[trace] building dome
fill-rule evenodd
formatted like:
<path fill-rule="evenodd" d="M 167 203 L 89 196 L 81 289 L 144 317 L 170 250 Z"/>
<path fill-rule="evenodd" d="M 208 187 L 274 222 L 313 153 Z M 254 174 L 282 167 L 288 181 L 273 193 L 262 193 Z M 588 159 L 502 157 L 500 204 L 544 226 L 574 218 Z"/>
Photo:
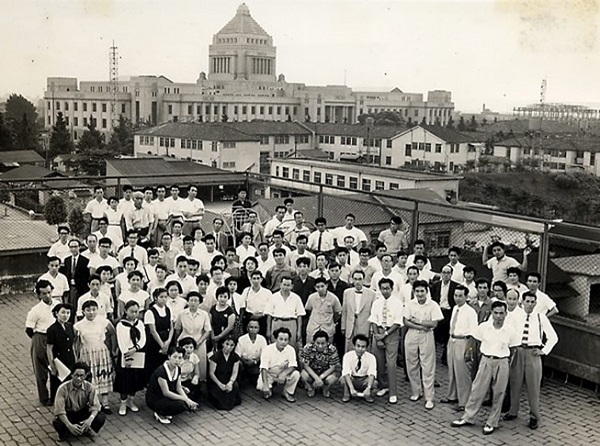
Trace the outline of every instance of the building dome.
<path fill-rule="evenodd" d="M 238 7 L 236 15 L 216 34 L 219 35 L 249 35 L 270 37 L 267 33 L 252 17 L 249 9 L 245 3 L 243 3 Z"/>

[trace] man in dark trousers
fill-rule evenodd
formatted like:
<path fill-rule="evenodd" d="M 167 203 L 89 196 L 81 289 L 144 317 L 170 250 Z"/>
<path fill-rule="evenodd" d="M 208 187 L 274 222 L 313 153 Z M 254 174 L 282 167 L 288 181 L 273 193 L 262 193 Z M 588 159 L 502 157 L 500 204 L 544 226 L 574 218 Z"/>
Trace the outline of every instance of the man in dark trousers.
<path fill-rule="evenodd" d="M 76 239 L 71 239 L 68 244 L 71 255 L 65 258 L 63 265 L 59 271 L 67 277 L 69 284 L 69 297 L 66 303 L 70 304 L 72 308 L 77 308 L 77 301 L 79 297 L 89 291 L 89 259 L 80 254 L 80 242 Z M 71 315 L 74 320 L 75 312 L 74 310 Z"/>
<path fill-rule="evenodd" d="M 329 263 L 328 269 L 330 278 L 328 282 L 327 290 L 332 293 L 337 297 L 341 304 L 343 305 L 344 291 L 350 287 L 348 283 L 340 279 L 341 269 L 340 265 L 335 262 Z M 336 323 L 336 330 L 334 336 L 333 343 L 336 347 L 341 356 L 345 351 L 345 337 L 341 330 L 341 322 L 339 319 Z"/>
<path fill-rule="evenodd" d="M 453 272 L 453 268 L 449 265 L 445 265 L 441 271 L 441 280 L 433 283 L 430 288 L 431 298 L 440 306 L 444 319 L 440 321 L 434 331 L 435 339 L 437 343 L 442 345 L 443 349 L 441 357 L 442 364 L 447 365 L 447 345 L 449 338 L 450 324 L 450 320 L 452 313 L 452 309 L 455 305 L 454 296 L 454 291 L 459 284 L 451 279 Z"/>

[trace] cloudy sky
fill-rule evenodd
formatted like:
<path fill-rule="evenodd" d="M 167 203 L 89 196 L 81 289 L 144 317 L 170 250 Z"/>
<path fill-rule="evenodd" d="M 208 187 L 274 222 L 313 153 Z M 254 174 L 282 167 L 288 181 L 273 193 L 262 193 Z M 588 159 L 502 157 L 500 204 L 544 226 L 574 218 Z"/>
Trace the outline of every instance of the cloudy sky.
<path fill-rule="evenodd" d="M 515 106 L 539 101 L 541 79 L 547 78 L 547 102 L 600 104 L 600 13 L 598 0 L 418 0 L 245 0 L 253 17 L 273 37 L 277 50 L 277 72 L 285 74 L 288 81 L 317 85 L 346 84 L 356 89 L 385 90 L 397 87 L 406 92 L 425 92 L 435 89 L 451 90 L 457 110 L 478 111 L 483 105 L 498 111 L 509 111 Z M 120 50 L 120 75 L 161 74 L 177 82 L 195 82 L 200 71 L 207 71 L 208 47 L 212 38 L 234 15 L 242 0 L 0 0 L 0 98 L 18 92 L 32 99 L 43 96 L 47 76 L 76 77 L 80 80 L 108 80 L 109 48 L 113 39 Z"/>

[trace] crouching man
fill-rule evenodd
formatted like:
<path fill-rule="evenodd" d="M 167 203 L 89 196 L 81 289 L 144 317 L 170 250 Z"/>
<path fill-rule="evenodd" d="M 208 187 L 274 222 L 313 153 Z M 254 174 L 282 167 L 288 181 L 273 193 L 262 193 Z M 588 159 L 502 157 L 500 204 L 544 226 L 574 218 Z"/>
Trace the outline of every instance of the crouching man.
<path fill-rule="evenodd" d="M 358 334 L 353 337 L 354 349 L 346 353 L 343 358 L 342 367 L 342 376 L 341 380 L 344 391 L 342 402 L 349 402 L 352 397 L 363 397 L 368 403 L 373 403 L 374 399 L 372 395 L 376 390 L 377 363 L 375 356 L 367 351 L 369 340 L 367 336 L 363 334 Z"/>
<path fill-rule="evenodd" d="M 54 407 L 55 419 L 52 424 L 59 437 L 60 442 L 71 436 L 77 437 L 83 435 L 93 437 L 97 435 L 105 422 L 105 414 L 100 411 L 100 404 L 96 387 L 86 379 L 90 372 L 89 366 L 83 362 L 76 362 L 72 368 L 71 378 L 59 386 L 55 399 Z"/>

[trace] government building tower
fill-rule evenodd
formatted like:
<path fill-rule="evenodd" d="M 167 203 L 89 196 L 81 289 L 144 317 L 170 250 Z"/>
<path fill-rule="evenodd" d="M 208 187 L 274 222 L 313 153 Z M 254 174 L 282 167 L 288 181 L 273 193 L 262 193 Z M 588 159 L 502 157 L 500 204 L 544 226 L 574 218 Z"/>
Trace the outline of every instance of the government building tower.
<path fill-rule="evenodd" d="M 202 71 L 195 83 L 178 83 L 160 75 L 131 76 L 126 80 L 84 81 L 78 82 L 78 78 L 48 77 L 45 94 L 44 121 L 48 129 L 54 124 L 58 112 L 62 112 L 76 141 L 92 118 L 98 130 L 104 133 L 110 133 L 120 114 L 134 122 L 155 125 L 171 122 L 251 121 L 255 120 L 336 123 L 356 123 L 359 114 L 391 111 L 400 112 L 406 121 L 446 124 L 455 109 L 449 91 L 440 90 L 428 91 L 426 101 L 421 93 L 406 93 L 397 88 L 387 92 L 354 91 L 349 87 L 341 85 L 315 86 L 287 82 L 283 74 L 277 74 L 276 48 L 270 35 L 255 21 L 246 5 L 242 3 L 232 19 L 214 36 L 209 48 L 208 75 Z"/>

